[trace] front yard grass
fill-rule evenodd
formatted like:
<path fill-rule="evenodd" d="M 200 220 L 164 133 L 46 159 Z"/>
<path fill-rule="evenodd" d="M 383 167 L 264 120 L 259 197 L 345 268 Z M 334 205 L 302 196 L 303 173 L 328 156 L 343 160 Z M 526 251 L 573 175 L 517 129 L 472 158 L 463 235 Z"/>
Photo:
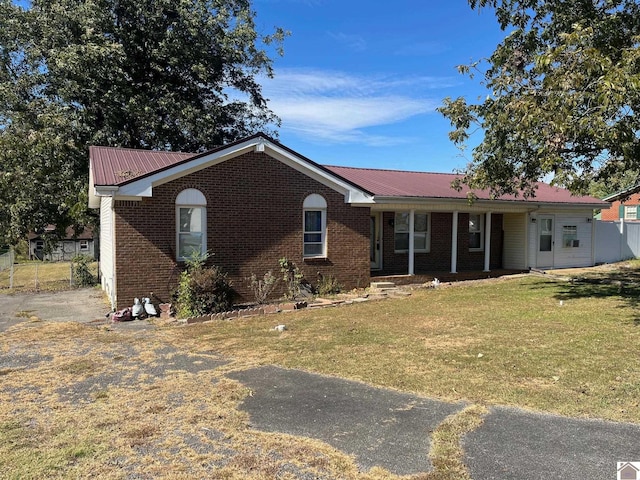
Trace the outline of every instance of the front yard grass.
<path fill-rule="evenodd" d="M 577 417 L 596 417 L 619 421 L 640 422 L 640 356 L 637 352 L 640 341 L 640 313 L 637 308 L 640 287 L 635 283 L 606 280 L 621 277 L 615 272 L 608 271 L 576 281 L 557 280 L 548 276 L 529 276 L 417 291 L 408 299 L 395 299 L 337 308 L 303 311 L 283 315 L 201 325 L 179 330 L 178 334 L 200 344 L 214 345 L 226 355 L 358 380 L 375 385 L 389 387 L 447 400 L 465 400 L 482 405 L 501 404 Z M 634 261 L 623 278 L 634 278 L 640 268 L 640 264 Z M 281 334 L 269 328 L 277 323 L 286 323 L 288 329 Z"/>

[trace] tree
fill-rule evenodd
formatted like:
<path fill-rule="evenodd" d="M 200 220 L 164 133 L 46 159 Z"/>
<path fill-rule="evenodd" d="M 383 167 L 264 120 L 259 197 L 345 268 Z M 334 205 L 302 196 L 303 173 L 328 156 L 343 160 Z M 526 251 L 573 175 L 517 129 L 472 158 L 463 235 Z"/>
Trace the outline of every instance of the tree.
<path fill-rule="evenodd" d="M 0 235 L 13 242 L 29 231 L 41 229 L 48 223 L 56 223 L 62 232 L 66 225 L 81 220 L 86 208 L 86 183 L 88 175 L 88 146 L 92 144 L 125 147 L 200 152 L 262 130 L 272 133 L 279 120 L 268 108 L 258 80 L 260 76 L 272 77 L 273 73 L 268 51 L 271 47 L 280 54 L 285 31 L 277 27 L 269 36 L 256 32 L 251 0 L 33 0 L 28 9 L 7 0 L 0 0 L 0 191 Z"/>
<path fill-rule="evenodd" d="M 485 132 L 481 143 L 473 149 L 472 158 L 458 187 L 465 183 L 473 188 L 488 188 L 496 196 L 507 194 L 535 195 L 535 182 L 546 177 L 577 194 L 587 193 L 592 182 L 607 182 L 609 190 L 614 191 L 629 182 L 627 171 L 640 171 L 640 48 L 640 4 L 635 0 L 468 0 L 472 9 L 493 7 L 502 30 L 512 29 L 488 60 L 488 68 L 482 69 L 483 63 L 461 66 L 460 71 L 471 76 L 479 72 L 483 75 L 489 95 L 477 103 L 468 103 L 464 98 L 446 99 L 439 110 L 453 125 L 449 138 L 463 148 L 476 129 Z"/>

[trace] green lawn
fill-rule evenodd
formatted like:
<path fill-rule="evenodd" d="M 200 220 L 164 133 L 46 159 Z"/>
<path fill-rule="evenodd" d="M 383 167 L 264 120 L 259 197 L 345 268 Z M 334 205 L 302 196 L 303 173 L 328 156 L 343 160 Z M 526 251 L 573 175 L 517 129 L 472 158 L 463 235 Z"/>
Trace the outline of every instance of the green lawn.
<path fill-rule="evenodd" d="M 614 420 L 640 422 L 640 356 L 637 352 L 640 344 L 640 314 L 637 308 L 639 287 L 632 283 L 623 286 L 608 279 L 633 278 L 639 267 L 635 262 L 626 276 L 613 272 L 593 274 L 591 279 L 571 282 L 540 276 L 531 276 L 425 290 L 416 290 L 410 298 L 379 301 L 343 307 L 189 327 L 178 333 L 196 342 L 214 345 L 227 355 L 360 380 L 368 383 L 450 400 L 464 400 L 484 405 L 501 404 L 580 417 L 599 417 Z M 281 334 L 269 329 L 277 323 L 286 323 L 288 330 Z"/>

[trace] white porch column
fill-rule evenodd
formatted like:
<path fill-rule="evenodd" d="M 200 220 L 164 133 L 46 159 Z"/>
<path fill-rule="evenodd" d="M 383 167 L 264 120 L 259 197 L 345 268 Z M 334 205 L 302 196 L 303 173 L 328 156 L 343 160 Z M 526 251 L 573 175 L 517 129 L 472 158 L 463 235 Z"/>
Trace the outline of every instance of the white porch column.
<path fill-rule="evenodd" d="M 415 219 L 415 210 L 411 209 L 409 217 L 409 241 L 408 264 L 408 275 L 414 275 L 414 258 L 415 254 L 414 241 Z"/>
<path fill-rule="evenodd" d="M 451 273 L 457 273 L 457 259 L 458 237 L 458 211 L 454 211 L 452 219 L 452 231 L 451 254 Z"/>
<path fill-rule="evenodd" d="M 484 271 L 489 273 L 490 269 L 490 265 L 491 243 L 491 212 L 487 212 L 485 215 L 486 222 L 485 225 L 485 244 L 484 267 Z"/>

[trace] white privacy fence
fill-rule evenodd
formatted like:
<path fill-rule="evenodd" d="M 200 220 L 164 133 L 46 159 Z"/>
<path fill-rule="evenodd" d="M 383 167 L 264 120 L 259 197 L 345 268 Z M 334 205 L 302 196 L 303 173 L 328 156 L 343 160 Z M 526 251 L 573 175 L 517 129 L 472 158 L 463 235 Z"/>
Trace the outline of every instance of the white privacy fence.
<path fill-rule="evenodd" d="M 640 222 L 624 222 L 616 221 L 612 222 L 604 221 L 595 221 L 594 224 L 596 240 L 595 243 L 595 259 L 596 263 L 611 263 L 623 260 L 640 257 Z"/>

